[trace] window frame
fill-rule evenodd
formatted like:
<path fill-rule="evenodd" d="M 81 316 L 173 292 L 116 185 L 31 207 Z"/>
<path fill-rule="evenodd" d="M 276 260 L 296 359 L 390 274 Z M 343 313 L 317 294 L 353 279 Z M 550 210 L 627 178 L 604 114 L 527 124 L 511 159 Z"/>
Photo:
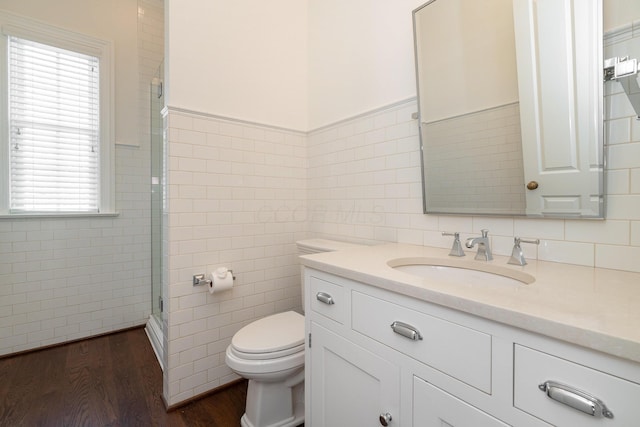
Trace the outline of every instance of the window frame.
<path fill-rule="evenodd" d="M 61 217 L 116 215 L 115 206 L 115 143 L 114 120 L 114 81 L 113 46 L 111 42 L 53 26 L 36 20 L 0 11 L 0 130 L 0 202 L 0 218 L 35 217 Z M 100 125 L 99 198 L 99 212 L 11 212 L 9 208 L 9 175 L 10 171 L 8 113 L 8 39 L 9 35 L 90 55 L 98 58 L 100 65 L 99 87 L 100 107 L 99 121 Z"/>

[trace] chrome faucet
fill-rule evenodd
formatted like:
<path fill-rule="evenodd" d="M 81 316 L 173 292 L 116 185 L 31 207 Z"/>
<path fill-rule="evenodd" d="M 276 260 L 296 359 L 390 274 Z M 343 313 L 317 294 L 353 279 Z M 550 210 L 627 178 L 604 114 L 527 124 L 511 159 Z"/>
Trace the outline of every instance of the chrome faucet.
<path fill-rule="evenodd" d="M 465 246 L 470 249 L 474 247 L 477 243 L 478 247 L 476 255 L 474 259 L 477 260 L 484 260 L 489 261 L 493 259 L 488 236 L 488 229 L 481 229 L 481 237 L 469 238 L 466 241 Z"/>

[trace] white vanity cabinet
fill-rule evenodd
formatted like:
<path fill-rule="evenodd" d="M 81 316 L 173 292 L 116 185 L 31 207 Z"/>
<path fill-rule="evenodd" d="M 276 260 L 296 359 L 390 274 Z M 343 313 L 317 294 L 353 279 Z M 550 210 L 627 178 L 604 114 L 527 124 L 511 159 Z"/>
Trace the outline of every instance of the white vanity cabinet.
<path fill-rule="evenodd" d="M 305 312 L 313 315 L 306 318 L 308 337 L 306 356 L 306 363 L 313 363 L 313 369 L 306 369 L 306 397 L 315 396 L 305 403 L 307 410 L 305 425 L 332 426 L 377 425 L 380 414 L 397 414 L 400 400 L 400 373 L 397 365 L 354 343 L 344 336 L 344 328 L 348 327 L 350 311 L 350 287 L 335 278 L 322 274 L 309 274 L 305 296 L 313 295 L 305 303 Z"/>
<path fill-rule="evenodd" d="M 314 367 L 309 371 L 310 377 L 311 395 L 318 397 L 311 400 L 311 411 L 305 425 L 336 426 L 378 425 L 380 414 L 398 414 L 400 399 L 400 374 L 398 366 L 355 344 L 311 321 L 311 333 L 313 341 L 310 351 Z"/>
<path fill-rule="evenodd" d="M 581 426 L 625 427 L 640 426 L 640 364 L 570 344 L 376 287 L 306 267 L 305 272 L 305 316 L 308 335 L 305 372 L 306 425 L 311 427 L 384 425 L 425 427 L 564 426 L 568 427 Z M 582 412 L 593 406 L 600 417 Z"/>

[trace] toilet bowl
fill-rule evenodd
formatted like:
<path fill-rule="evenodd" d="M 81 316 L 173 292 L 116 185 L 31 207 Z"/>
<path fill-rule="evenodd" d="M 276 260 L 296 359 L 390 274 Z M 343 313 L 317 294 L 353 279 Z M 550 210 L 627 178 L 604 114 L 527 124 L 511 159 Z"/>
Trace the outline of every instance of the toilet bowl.
<path fill-rule="evenodd" d="M 245 413 L 241 420 L 242 427 L 293 427 L 304 423 L 304 365 L 305 331 L 304 316 L 294 311 L 289 311 L 268 316 L 248 324 L 236 333 L 226 351 L 225 359 L 228 366 L 237 374 L 249 380 Z M 359 246 L 352 244 L 322 239 L 310 239 L 297 242 L 299 254 L 307 254 L 331 251 Z"/>
<path fill-rule="evenodd" d="M 304 317 L 297 312 L 289 311 L 262 318 L 244 327 L 236 333 L 226 351 L 226 363 L 237 374 L 249 380 L 246 408 L 240 424 L 244 427 L 283 427 L 296 426 L 304 422 L 303 386 L 304 376 Z M 293 390 L 296 386 L 300 390 Z"/>

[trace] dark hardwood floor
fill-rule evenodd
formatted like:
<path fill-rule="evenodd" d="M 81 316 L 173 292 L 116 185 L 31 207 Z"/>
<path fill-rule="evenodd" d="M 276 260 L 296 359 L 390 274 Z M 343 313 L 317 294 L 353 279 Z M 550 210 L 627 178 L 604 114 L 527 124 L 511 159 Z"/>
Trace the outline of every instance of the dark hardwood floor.
<path fill-rule="evenodd" d="M 130 330 L 38 351 L 0 359 L 0 426 L 65 426 L 118 426 L 235 427 L 240 425 L 240 419 L 244 411 L 247 382 L 243 381 L 167 413 L 162 398 L 162 373 L 143 328 Z"/>

